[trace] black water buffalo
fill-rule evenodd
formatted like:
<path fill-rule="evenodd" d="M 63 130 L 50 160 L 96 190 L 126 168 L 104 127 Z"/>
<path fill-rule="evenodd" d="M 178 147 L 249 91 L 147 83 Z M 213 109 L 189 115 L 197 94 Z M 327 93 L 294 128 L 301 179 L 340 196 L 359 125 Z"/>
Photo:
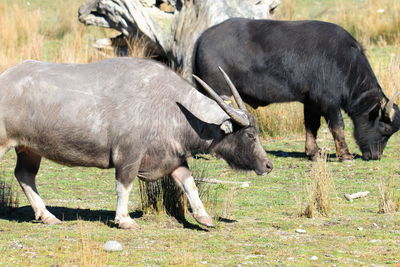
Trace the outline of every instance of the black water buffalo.
<path fill-rule="evenodd" d="M 344 110 L 351 118 L 355 127 L 354 135 L 365 160 L 380 159 L 382 153 L 390 136 L 400 129 L 400 115 L 398 106 L 388 99 L 383 92 L 359 43 L 347 32 L 338 25 L 319 21 L 291 21 L 257 20 L 234 18 L 206 30 L 197 41 L 193 54 L 193 72 L 218 91 L 223 98 L 232 96 L 225 82 L 218 74 L 217 66 L 221 66 L 233 80 L 244 101 L 253 107 L 265 106 L 271 103 L 298 101 L 304 103 L 304 120 L 306 132 L 305 152 L 312 159 L 317 158 L 319 150 L 316 141 L 321 115 L 327 121 L 335 142 L 337 157 L 341 160 L 352 159 L 344 137 L 344 125 L 340 109 Z"/>
<path fill-rule="evenodd" d="M 253 116 L 244 109 L 235 109 L 228 105 L 205 84 L 205 89 L 209 91 L 214 101 L 198 92 L 194 87 L 165 66 L 150 60 L 127 58 L 116 58 L 89 64 L 57 64 L 34 61 L 27 61 L 9 69 L 0 75 L 0 157 L 11 148 L 16 147 L 17 157 L 15 175 L 32 206 L 36 218 L 47 224 L 60 223 L 58 219 L 48 211 L 36 188 L 35 177 L 39 169 L 41 158 L 44 157 L 64 165 L 106 168 L 115 168 L 116 172 L 117 207 L 115 221 L 122 228 L 128 229 L 138 227 L 128 212 L 128 199 L 133 179 L 137 176 L 144 181 L 151 181 L 170 174 L 179 187 L 186 193 L 193 211 L 194 218 L 201 224 L 212 227 L 212 220 L 205 210 L 188 167 L 187 158 L 197 152 L 214 153 L 223 158 L 233 167 L 246 170 L 253 170 L 260 175 L 270 173 L 272 166 L 258 138 L 258 128 Z"/>

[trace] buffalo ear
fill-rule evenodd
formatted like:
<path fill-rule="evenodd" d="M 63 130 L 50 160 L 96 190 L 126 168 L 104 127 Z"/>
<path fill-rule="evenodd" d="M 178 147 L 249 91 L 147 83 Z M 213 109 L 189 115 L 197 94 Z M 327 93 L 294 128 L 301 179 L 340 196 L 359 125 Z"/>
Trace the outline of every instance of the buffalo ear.
<path fill-rule="evenodd" d="M 231 121 L 229 120 L 224 121 L 220 126 L 220 128 L 225 134 L 229 134 L 233 132 L 233 126 Z"/>

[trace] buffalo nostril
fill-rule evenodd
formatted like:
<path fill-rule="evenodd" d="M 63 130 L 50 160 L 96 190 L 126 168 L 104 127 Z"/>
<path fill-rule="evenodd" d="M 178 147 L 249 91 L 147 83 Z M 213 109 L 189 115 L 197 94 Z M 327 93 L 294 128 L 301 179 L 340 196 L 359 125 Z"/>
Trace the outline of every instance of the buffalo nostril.
<path fill-rule="evenodd" d="M 273 168 L 273 164 L 271 162 L 267 162 L 266 164 L 266 168 L 271 171 Z"/>

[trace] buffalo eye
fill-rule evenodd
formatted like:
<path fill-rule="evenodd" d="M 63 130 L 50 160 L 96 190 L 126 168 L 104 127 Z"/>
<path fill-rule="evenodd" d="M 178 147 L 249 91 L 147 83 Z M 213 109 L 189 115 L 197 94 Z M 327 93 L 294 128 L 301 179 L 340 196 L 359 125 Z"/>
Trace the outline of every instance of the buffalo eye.
<path fill-rule="evenodd" d="M 252 133 L 247 133 L 247 137 L 250 139 L 256 139 L 255 135 Z"/>
<path fill-rule="evenodd" d="M 387 125 L 381 125 L 380 128 L 381 132 L 386 135 L 390 134 L 392 131 L 391 127 Z"/>

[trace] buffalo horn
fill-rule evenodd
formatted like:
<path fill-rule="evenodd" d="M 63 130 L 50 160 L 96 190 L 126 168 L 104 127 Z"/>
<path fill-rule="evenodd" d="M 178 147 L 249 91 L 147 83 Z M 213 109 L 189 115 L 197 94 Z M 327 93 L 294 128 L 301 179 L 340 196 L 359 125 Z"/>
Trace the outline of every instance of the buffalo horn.
<path fill-rule="evenodd" d="M 229 77 L 223 69 L 219 66 L 218 68 L 222 73 L 226 81 L 230 88 L 233 95 L 238 106 L 241 110 L 247 111 L 247 109 L 235 86 Z"/>
<path fill-rule="evenodd" d="M 225 103 L 221 97 L 208 85 L 201 79 L 195 75 L 193 75 L 197 82 L 202 85 L 202 86 L 207 92 L 214 101 L 232 118 L 232 120 L 239 124 L 240 126 L 245 127 L 249 126 L 250 123 L 248 119 L 245 114 L 241 113 L 240 113 L 232 107 Z"/>
<path fill-rule="evenodd" d="M 393 107 L 394 102 L 396 98 L 400 95 L 400 92 L 396 92 L 392 98 L 387 102 L 383 110 L 384 114 L 384 116 L 390 120 L 391 121 L 393 121 L 395 113 Z"/>

